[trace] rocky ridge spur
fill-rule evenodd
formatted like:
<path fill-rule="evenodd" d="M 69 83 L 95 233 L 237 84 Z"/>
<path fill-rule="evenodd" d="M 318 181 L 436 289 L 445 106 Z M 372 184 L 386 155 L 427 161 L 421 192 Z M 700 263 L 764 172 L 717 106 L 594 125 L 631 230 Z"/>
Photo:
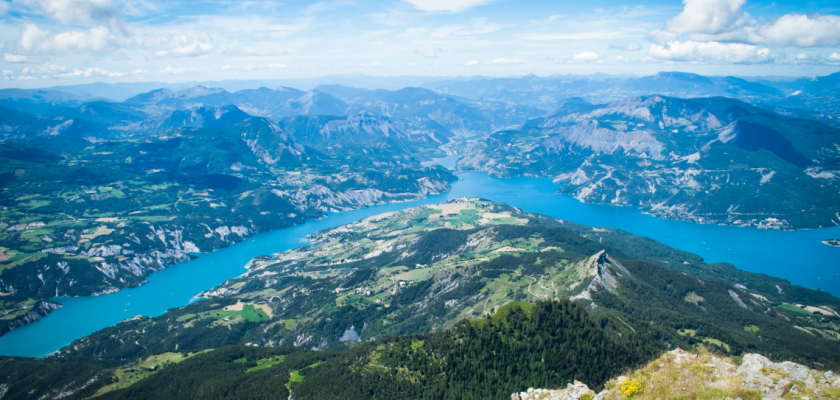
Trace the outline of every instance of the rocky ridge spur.
<path fill-rule="evenodd" d="M 616 400 L 634 398 L 640 399 L 701 398 L 774 400 L 785 399 L 813 400 L 820 399 L 840 399 L 840 377 L 831 371 L 824 372 L 788 361 L 776 363 L 759 354 L 745 354 L 739 366 L 729 357 L 721 357 L 705 352 L 689 352 L 678 348 L 665 354 L 642 368 L 607 382 L 602 391 L 597 394 L 586 385 L 577 381 L 560 390 L 530 388 L 526 391 L 512 394 L 511 400 Z"/>

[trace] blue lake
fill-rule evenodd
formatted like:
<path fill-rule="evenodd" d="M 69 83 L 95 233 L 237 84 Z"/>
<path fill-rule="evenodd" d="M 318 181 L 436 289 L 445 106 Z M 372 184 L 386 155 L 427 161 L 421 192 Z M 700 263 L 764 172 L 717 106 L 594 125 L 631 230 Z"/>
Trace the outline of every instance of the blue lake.
<path fill-rule="evenodd" d="M 840 227 L 809 231 L 780 232 L 727 226 L 705 225 L 655 218 L 632 208 L 579 203 L 574 197 L 555 195 L 556 184 L 549 179 L 523 178 L 497 179 L 480 172 L 458 174 L 460 180 L 452 183 L 452 192 L 412 202 L 390 204 L 330 215 L 325 219 L 286 229 L 265 233 L 248 240 L 152 274 L 145 285 L 105 296 L 77 298 L 57 298 L 64 306 L 42 320 L 10 332 L 0 338 L 0 355 L 42 357 L 69 344 L 73 340 L 137 315 L 158 316 L 168 309 L 185 305 L 196 300 L 195 295 L 247 271 L 243 268 L 252 257 L 288 250 L 305 244 L 303 239 L 306 235 L 373 215 L 420 205 L 437 203 L 459 196 L 479 197 L 507 203 L 525 210 L 587 225 L 618 228 L 637 235 L 647 236 L 673 247 L 700 255 L 708 262 L 728 262 L 743 270 L 762 273 L 786 279 L 796 284 L 826 291 L 840 297 L 840 249 L 821 244 L 821 240 L 840 237 Z M 452 169 L 454 158 L 447 157 L 438 162 Z"/>

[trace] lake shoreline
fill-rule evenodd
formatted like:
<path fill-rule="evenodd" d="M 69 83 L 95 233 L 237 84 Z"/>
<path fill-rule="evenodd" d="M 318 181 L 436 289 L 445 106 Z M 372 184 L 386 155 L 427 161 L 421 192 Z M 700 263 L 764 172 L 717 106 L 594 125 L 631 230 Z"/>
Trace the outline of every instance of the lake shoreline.
<path fill-rule="evenodd" d="M 0 355 L 42 356 L 51 353 L 92 332 L 138 315 L 157 316 L 168 310 L 198 301 L 197 295 L 245 272 L 242 267 L 255 257 L 274 253 L 305 245 L 304 237 L 318 231 L 354 222 L 365 217 L 415 206 L 442 203 L 453 197 L 478 197 L 493 201 L 504 202 L 521 209 L 590 226 L 622 230 L 635 235 L 647 237 L 669 246 L 699 255 L 709 262 L 726 262 L 743 271 L 762 273 L 789 281 L 793 284 L 815 289 L 822 287 L 837 297 L 840 293 L 834 287 L 840 288 L 840 277 L 833 276 L 840 262 L 832 262 L 833 250 L 817 242 L 840 234 L 840 229 L 780 232 L 755 229 L 735 229 L 731 226 L 693 223 L 655 218 L 634 208 L 582 203 L 568 196 L 555 196 L 556 184 L 549 179 L 515 178 L 494 178 L 483 172 L 461 173 L 449 192 L 429 196 L 421 200 L 380 205 L 339 213 L 329 213 L 325 219 L 263 233 L 223 249 L 203 254 L 199 258 L 158 271 L 148 277 L 149 284 L 98 297 L 63 298 L 64 307 L 33 324 L 17 329 L 14 335 L 0 337 Z M 79 321 L 84 321 L 83 327 L 73 327 L 73 332 L 61 332 Z M 800 271 L 805 263 L 811 270 Z M 783 247 L 790 251 L 777 253 Z"/>
<path fill-rule="evenodd" d="M 558 190 L 554 193 L 558 195 L 572 197 L 582 203 L 586 204 L 605 205 L 617 207 L 630 207 L 644 214 L 652 216 L 659 219 L 688 222 L 697 224 L 708 225 L 730 226 L 741 228 L 752 228 L 764 230 L 785 231 L 821 230 L 834 228 L 840 225 L 812 228 L 814 227 L 796 227 L 784 226 L 791 223 L 785 220 L 781 220 L 774 218 L 767 218 L 763 220 L 740 224 L 717 220 L 713 220 L 709 222 L 703 221 L 703 217 L 695 217 L 691 214 L 684 216 L 680 214 L 676 215 L 657 211 L 651 207 L 642 208 L 628 204 L 615 204 L 603 202 L 594 202 L 586 201 L 576 197 L 570 193 L 563 193 Z M 475 172 L 483 172 L 494 178 L 503 179 L 528 178 L 541 179 L 548 179 L 554 181 L 554 177 L 545 175 L 539 176 L 532 174 L 523 174 L 507 176 L 502 176 L 494 173 L 488 170 L 478 169 L 472 170 L 453 170 L 453 174 L 461 174 Z"/>

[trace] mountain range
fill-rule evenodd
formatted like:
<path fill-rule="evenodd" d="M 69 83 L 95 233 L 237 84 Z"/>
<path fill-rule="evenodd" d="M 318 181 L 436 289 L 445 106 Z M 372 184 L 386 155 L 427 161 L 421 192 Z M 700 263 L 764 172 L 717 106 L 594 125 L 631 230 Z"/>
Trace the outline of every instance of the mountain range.
<path fill-rule="evenodd" d="M 459 168 L 486 170 L 498 176 L 548 176 L 563 184 L 560 193 L 573 195 L 582 201 L 639 207 L 658 216 L 707 223 L 718 223 L 779 229 L 814 228 L 840 224 L 840 194 L 837 189 L 840 161 L 840 129 L 815 121 L 782 115 L 734 99 L 718 97 L 683 99 L 654 95 L 628 99 L 614 103 L 595 105 L 577 97 L 563 101 L 551 115 L 530 120 L 517 129 L 496 132 L 472 144 L 458 164 Z"/>
<path fill-rule="evenodd" d="M 244 89 L 233 92 L 198 85 L 175 91 L 163 88 L 135 95 L 119 103 L 114 103 L 86 94 L 73 94 L 50 90 L 0 89 L 0 106 L 64 122 L 82 119 L 103 129 L 126 132 L 126 126 L 133 123 L 135 128 L 154 129 L 164 115 L 199 107 L 215 108 L 233 105 L 250 115 L 265 117 L 273 120 L 301 115 L 342 115 L 365 111 L 391 118 L 406 131 L 425 131 L 439 133 L 461 131 L 483 132 L 522 124 L 529 119 L 546 115 L 558 107 L 558 103 L 572 97 L 580 97 L 592 103 L 612 102 L 653 93 L 665 96 L 687 98 L 721 96 L 737 99 L 781 113 L 835 125 L 837 120 L 834 97 L 837 75 L 790 81 L 749 81 L 734 77 L 712 77 L 676 72 L 663 72 L 655 75 L 642 77 L 582 76 L 566 76 L 499 78 L 444 79 L 396 90 L 372 90 L 336 85 L 320 85 L 307 92 L 287 87 Z M 16 119 L 4 111 L 0 116 L 10 121 L 4 123 L 6 136 L 15 136 L 15 131 L 24 129 Z M 47 130 L 34 121 L 29 124 L 39 131 Z M 141 125 L 136 122 L 153 117 Z M 93 128 L 78 128 L 94 132 Z"/>
<path fill-rule="evenodd" d="M 444 193 L 457 178 L 451 170 L 421 163 L 445 155 L 460 155 L 456 170 L 481 170 L 500 177 L 547 176 L 562 184 L 556 192 L 590 202 L 636 207 L 663 218 L 774 229 L 812 229 L 840 224 L 840 135 L 836 97 L 839 74 L 811 79 L 750 79 L 665 72 L 653 76 L 395 77 L 346 76 L 294 81 L 283 80 L 164 85 L 150 83 L 0 91 L 0 334 L 34 322 L 62 306 L 56 297 L 99 295 L 141 285 L 150 273 L 265 232 L 319 219 L 330 213 Z M 840 300 L 825 292 L 803 288 L 781 279 L 744 271 L 608 227 L 593 227 L 555 219 L 485 199 L 457 198 L 445 203 L 390 212 L 308 236 L 309 245 L 249 261 L 246 273 L 199 294 L 204 299 L 153 317 L 139 316 L 78 339 L 47 359 L 0 358 L 0 398 L 341 398 L 484 399 L 519 395 L 529 387 L 560 387 L 580 378 L 595 388 L 618 385 L 616 375 L 654 360 L 669 349 L 686 348 L 738 357 L 751 352 L 825 369 L 840 367 Z"/>
<path fill-rule="evenodd" d="M 456 77 L 425 77 L 421 76 L 377 77 L 358 74 L 327 76 L 317 78 L 227 81 L 189 82 L 173 84 L 162 82 L 128 83 L 96 83 L 81 85 L 51 87 L 43 90 L 63 92 L 91 98 L 104 98 L 119 102 L 142 93 L 164 88 L 175 92 L 197 86 L 222 88 L 230 92 L 263 87 L 294 87 L 306 91 L 322 86 L 339 86 L 371 90 L 383 89 L 392 91 L 408 87 L 426 88 L 444 93 L 451 88 L 450 92 L 467 98 L 476 99 L 506 92 L 517 93 L 544 90 L 549 93 L 568 90 L 562 98 L 575 96 L 577 91 L 582 94 L 609 92 L 609 84 L 617 85 L 613 91 L 617 94 L 621 91 L 639 91 L 634 95 L 643 95 L 655 93 L 680 97 L 713 96 L 737 96 L 742 95 L 755 98 L 779 98 L 795 94 L 809 96 L 821 92 L 831 95 L 836 92 L 837 74 L 820 77 L 799 78 L 791 77 L 764 77 L 706 76 L 681 72 L 663 72 L 649 76 L 594 74 L 588 75 L 552 75 L 540 77 L 533 75 L 509 77 L 462 76 Z M 606 98 L 592 101 L 615 101 Z M 633 93 L 625 93 L 623 97 L 632 97 Z M 591 84 L 589 92 L 583 88 Z"/>
<path fill-rule="evenodd" d="M 650 77 L 573 76 L 451 79 L 423 82 L 420 86 L 391 90 L 322 85 L 307 92 L 287 87 L 229 90 L 196 86 L 176 91 L 158 88 L 116 103 L 89 95 L 46 90 L 0 90 L 0 120 L 3 194 L 2 289 L 17 296 L 9 305 L 16 310 L 7 327 L 38 318 L 56 305 L 46 299 L 59 293 L 85 295 L 138 285 L 152 270 L 188 259 L 188 249 L 213 249 L 262 231 L 319 217 L 321 213 L 414 198 L 447 190 L 452 175 L 440 169 L 422 169 L 418 161 L 446 154 L 463 153 L 458 168 L 484 170 L 499 176 L 548 176 L 564 184 L 559 193 L 572 195 L 583 201 L 635 206 L 661 217 L 779 229 L 816 228 L 840 223 L 837 183 L 840 148 L 832 114 L 790 103 L 799 98 L 831 98 L 836 75 L 809 80 L 753 81 L 679 73 L 661 73 Z M 168 232 L 180 239 L 130 248 L 145 235 L 143 229 Z M 209 211 L 227 223 L 211 227 L 183 220 Z M 45 268 L 67 262 L 80 277 L 63 280 L 63 268 Z M 654 95 L 622 97 L 650 90 L 689 98 Z M 623 98 L 603 105 L 586 100 Z M 586 92 L 587 99 L 567 96 Z M 28 227 L 33 220 L 45 226 Z"/>

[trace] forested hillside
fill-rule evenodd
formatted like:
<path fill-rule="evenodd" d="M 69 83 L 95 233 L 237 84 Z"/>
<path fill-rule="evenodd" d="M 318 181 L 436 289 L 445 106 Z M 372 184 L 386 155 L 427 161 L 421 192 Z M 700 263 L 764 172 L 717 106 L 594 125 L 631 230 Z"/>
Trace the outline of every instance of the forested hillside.
<path fill-rule="evenodd" d="M 291 398 L 310 399 L 507 399 L 512 392 L 524 399 L 541 399 L 564 394 L 558 390 L 531 390 L 535 388 L 567 389 L 574 399 L 592 398 L 597 393 L 610 399 L 647 398 L 691 393 L 698 398 L 726 394 L 752 399 L 762 393 L 795 395 L 801 393 L 831 397 L 837 395 L 840 378 L 793 363 L 775 364 L 758 354 L 731 357 L 716 355 L 700 346 L 700 356 L 677 349 L 663 354 L 672 345 L 661 342 L 649 331 L 637 331 L 620 319 L 591 312 L 580 302 L 564 300 L 532 303 L 509 302 L 494 314 L 460 322 L 445 331 L 368 341 L 341 353 L 281 347 L 230 346 L 196 352 L 167 352 L 122 363 L 68 359 L 42 360 L 0 359 L 0 384 L 12 399 L 60 395 L 65 398 L 142 399 L 240 398 L 245 399 Z M 817 364 L 824 371 L 829 365 Z"/>
<path fill-rule="evenodd" d="M 510 303 L 493 316 L 470 321 L 463 321 L 447 331 L 364 344 L 323 365 L 306 372 L 305 379 L 298 385 L 292 385 L 294 396 L 301 399 L 504 399 L 512 392 L 529 387 L 557 387 L 576 380 L 585 380 L 599 385 L 630 366 L 636 365 L 661 351 L 661 345 L 646 334 L 636 335 L 620 323 L 605 317 L 591 317 L 580 304 L 564 300 L 559 302 Z"/>
<path fill-rule="evenodd" d="M 161 398 L 174 399 L 207 398 L 270 399 L 291 397 L 300 399 L 503 399 L 511 392 L 535 386 L 561 386 L 576 379 L 602 383 L 629 367 L 636 366 L 659 354 L 663 346 L 648 335 L 635 335 L 625 326 L 608 318 L 590 316 L 580 304 L 565 300 L 560 302 L 511 303 L 492 316 L 463 321 L 452 328 L 438 333 L 391 338 L 362 344 L 342 353 L 283 348 L 235 346 L 194 353 L 166 353 L 123 364 L 95 362 L 7 359 L 0 360 L 0 383 L 15 400 L 35 394 L 54 395 L 61 386 L 67 398 L 86 398 L 94 394 L 103 399 L 138 399 Z"/>

